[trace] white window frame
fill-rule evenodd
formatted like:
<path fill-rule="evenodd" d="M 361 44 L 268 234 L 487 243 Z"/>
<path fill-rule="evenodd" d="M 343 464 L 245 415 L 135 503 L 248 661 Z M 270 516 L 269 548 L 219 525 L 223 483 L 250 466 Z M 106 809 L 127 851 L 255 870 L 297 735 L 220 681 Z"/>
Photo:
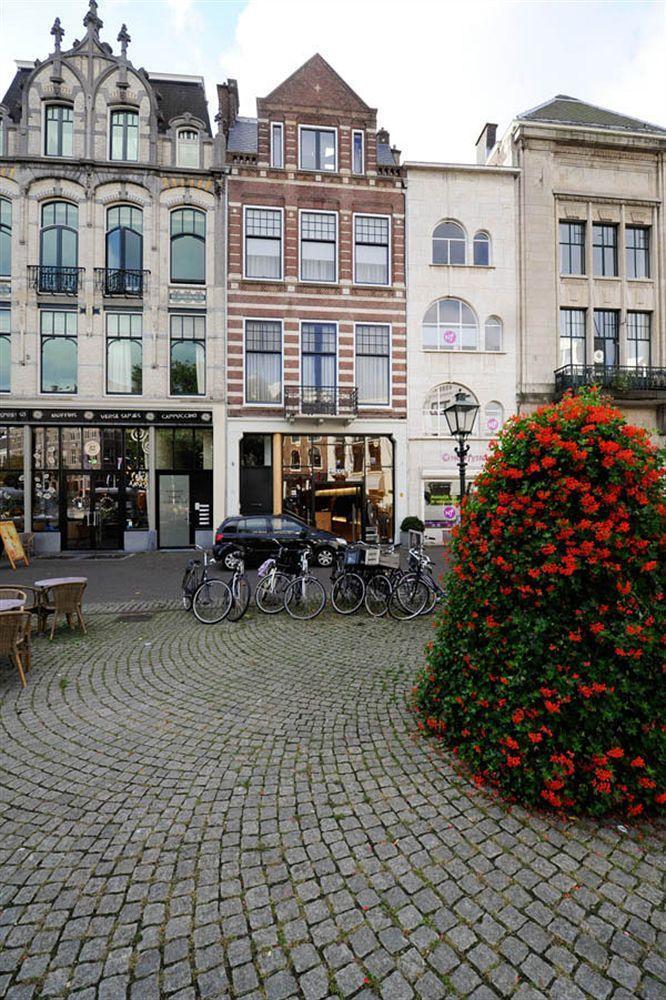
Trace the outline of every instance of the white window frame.
<path fill-rule="evenodd" d="M 208 369 L 209 357 L 208 353 L 209 339 L 209 331 L 208 316 L 206 310 L 186 309 L 173 309 L 167 313 L 168 323 L 168 398 L 176 400 L 183 399 L 201 400 L 209 397 L 209 374 Z M 172 316 L 185 316 L 204 317 L 204 377 L 205 389 L 204 393 L 188 394 L 181 394 L 173 393 L 171 389 L 172 384 L 171 380 L 172 348 L 173 343 L 172 334 Z"/>
<path fill-rule="evenodd" d="M 79 397 L 79 385 L 80 367 L 79 340 L 80 336 L 79 327 L 79 316 L 77 308 L 70 308 L 58 309 L 55 307 L 48 307 L 38 310 L 38 363 L 37 367 L 38 385 L 38 396 L 52 399 L 60 397 Z M 77 387 L 75 393 L 62 393 L 46 391 L 42 389 L 42 372 L 43 348 L 42 313 L 48 313 L 63 312 L 73 314 L 76 320 L 77 365 Z M 70 337 L 69 333 L 63 336 Z"/>
<path fill-rule="evenodd" d="M 42 109 L 42 119 L 41 152 L 42 156 L 49 160 L 68 159 L 75 157 L 74 147 L 75 141 L 75 133 L 74 128 L 76 121 L 74 104 L 68 100 L 48 99 L 43 102 Z M 69 157 L 64 154 L 47 154 L 46 149 L 47 125 L 47 115 L 49 107 L 69 107 L 72 111 L 72 153 Z M 6 150 L 4 155 L 8 155 Z"/>
<path fill-rule="evenodd" d="M 337 126 L 318 124 L 298 124 L 298 168 L 303 171 L 325 175 L 334 174 L 339 172 L 339 131 Z M 310 168 L 302 166 L 301 157 L 301 135 L 303 130 L 316 131 L 324 131 L 333 132 L 335 139 L 335 164 L 334 169 L 330 171 L 320 168 Z"/>
<path fill-rule="evenodd" d="M 141 116 L 139 107 L 128 105 L 109 106 L 107 118 L 107 137 L 108 161 L 114 163 L 137 163 L 141 162 Z M 137 115 L 137 155 L 136 159 L 130 160 L 112 157 L 112 146 L 113 142 L 112 129 L 112 120 L 113 114 L 119 112 L 131 112 Z"/>
<path fill-rule="evenodd" d="M 285 325 L 283 317 L 247 316 L 243 318 L 243 349 L 242 362 L 243 406 L 254 409 L 263 409 L 268 408 L 277 410 L 284 407 L 285 373 Z M 248 402 L 246 395 L 246 383 L 247 365 L 246 361 L 247 327 L 247 322 L 264 322 L 279 323 L 281 333 L 281 393 L 280 400 L 274 403 L 258 402 Z M 300 365 L 300 352 L 299 354 L 299 367 Z"/>
<path fill-rule="evenodd" d="M 354 285 L 363 287 L 380 288 L 392 288 L 392 216 L 378 213 L 372 213 L 362 212 L 362 213 L 352 213 L 352 281 Z M 387 282 L 382 284 L 356 281 L 356 218 L 379 218 L 388 220 L 388 259 Z"/>
<path fill-rule="evenodd" d="M 279 206 L 248 204 L 243 206 L 242 265 L 243 280 L 259 282 L 285 282 L 285 267 L 284 263 L 285 249 L 285 223 L 284 208 Z M 270 278 L 249 276 L 246 272 L 246 219 L 248 210 L 278 211 L 280 214 L 281 235 L 280 240 L 281 244 L 280 265 L 280 277 L 276 278 Z"/>
<path fill-rule="evenodd" d="M 146 345 L 144 336 L 143 323 L 144 314 L 142 310 L 133 310 L 118 308 L 112 308 L 104 310 L 104 320 L 103 324 L 104 334 L 104 396 L 112 399 L 125 398 L 143 398 L 144 367 L 145 355 L 144 349 Z M 118 315 L 120 314 L 133 316 L 137 315 L 141 317 L 142 372 L 142 393 L 113 393 L 108 391 L 108 347 L 109 343 L 108 322 L 109 315 Z M 171 332 L 169 328 L 169 342 L 171 337 Z M 170 349 L 169 351 L 169 366 L 170 364 Z"/>
<path fill-rule="evenodd" d="M 270 131 L 270 166 L 274 169 L 284 169 L 285 164 L 284 155 L 284 122 L 272 121 L 269 123 Z M 279 133 L 279 144 L 281 164 L 278 166 L 274 163 L 275 157 L 275 149 L 276 147 L 274 138 L 276 129 Z"/>
<path fill-rule="evenodd" d="M 381 409 L 388 410 L 392 408 L 393 404 L 393 324 L 389 323 L 365 322 L 360 321 L 354 323 L 353 377 L 354 385 L 358 391 L 357 372 L 357 329 L 359 326 L 366 327 L 373 327 L 388 328 L 389 339 L 388 392 L 388 401 L 382 404 L 374 403 L 362 403 L 359 398 L 358 403 L 358 409 Z"/>
<path fill-rule="evenodd" d="M 330 286 L 334 286 L 339 284 L 339 274 L 340 270 L 339 261 L 340 248 L 339 243 L 339 211 L 321 210 L 317 208 L 299 208 L 298 225 L 298 264 L 299 282 L 309 284 L 320 284 Z M 302 213 L 334 216 L 335 220 L 335 279 L 331 281 L 325 281 L 317 279 L 311 279 L 303 278 L 302 273 Z"/>
<path fill-rule="evenodd" d="M 351 135 L 351 172 L 356 176 L 360 176 L 365 174 L 365 132 L 361 129 L 353 129 Z M 357 135 L 361 135 L 361 170 L 357 172 L 354 168 L 354 142 Z"/>
<path fill-rule="evenodd" d="M 183 169 L 201 169 L 201 135 L 199 130 L 193 126 L 181 125 L 176 128 L 176 167 Z M 194 165 L 180 163 L 180 151 L 181 135 L 186 132 L 195 133 L 196 138 L 197 163 Z M 195 146 L 194 140 L 183 140 Z"/>

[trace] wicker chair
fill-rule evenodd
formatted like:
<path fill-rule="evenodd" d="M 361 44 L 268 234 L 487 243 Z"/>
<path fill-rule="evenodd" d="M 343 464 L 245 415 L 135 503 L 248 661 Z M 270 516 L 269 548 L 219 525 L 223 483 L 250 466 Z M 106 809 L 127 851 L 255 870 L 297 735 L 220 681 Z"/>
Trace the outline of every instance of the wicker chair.
<path fill-rule="evenodd" d="M 83 633 L 87 632 L 82 613 L 82 597 L 86 586 L 86 582 L 57 583 L 49 588 L 44 595 L 39 610 L 40 621 L 45 629 L 47 617 L 52 614 L 53 618 L 50 635 L 50 640 L 54 638 L 57 623 L 59 615 L 65 615 L 69 628 L 73 628 L 73 616 L 76 615 L 77 621 Z"/>
<path fill-rule="evenodd" d="M 0 600 L 5 600 L 9 599 L 20 600 L 25 604 L 27 600 L 27 592 L 23 589 L 6 586 L 0 586 Z"/>
<path fill-rule="evenodd" d="M 24 669 L 29 672 L 31 655 L 30 646 L 30 613 L 21 611 L 12 611 L 8 612 L 0 612 L 0 655 L 9 657 L 17 668 L 22 686 L 26 688 L 26 681 Z"/>

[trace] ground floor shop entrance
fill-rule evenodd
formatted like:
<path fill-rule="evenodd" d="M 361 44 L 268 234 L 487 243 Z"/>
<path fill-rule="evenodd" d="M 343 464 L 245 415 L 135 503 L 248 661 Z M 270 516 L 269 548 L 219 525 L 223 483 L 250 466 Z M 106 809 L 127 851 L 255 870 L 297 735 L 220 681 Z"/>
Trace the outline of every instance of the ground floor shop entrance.
<path fill-rule="evenodd" d="M 158 505 L 157 515 L 159 544 L 159 548 L 176 548 L 193 546 L 197 540 L 197 532 L 212 530 L 212 501 L 213 487 L 212 470 L 200 472 L 158 472 L 157 477 L 157 487 Z"/>

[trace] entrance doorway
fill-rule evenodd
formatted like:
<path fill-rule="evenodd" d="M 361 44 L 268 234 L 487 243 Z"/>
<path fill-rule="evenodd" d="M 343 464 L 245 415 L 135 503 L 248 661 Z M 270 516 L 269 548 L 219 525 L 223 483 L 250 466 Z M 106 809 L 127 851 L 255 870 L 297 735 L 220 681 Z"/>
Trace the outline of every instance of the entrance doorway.
<path fill-rule="evenodd" d="M 121 492 L 119 476 L 115 474 L 97 474 L 81 472 L 65 474 L 65 544 L 67 549 L 82 550 L 113 550 L 122 548 L 123 519 L 120 508 L 124 506 L 124 498 Z"/>
<path fill-rule="evenodd" d="M 158 473 L 158 523 L 160 548 L 184 548 L 195 544 L 197 531 L 211 532 L 212 526 L 212 472 L 202 471 L 193 473 L 163 472 Z"/>
<path fill-rule="evenodd" d="M 245 515 L 273 513 L 272 458 L 272 435 L 245 434 L 240 442 L 240 513 Z"/>

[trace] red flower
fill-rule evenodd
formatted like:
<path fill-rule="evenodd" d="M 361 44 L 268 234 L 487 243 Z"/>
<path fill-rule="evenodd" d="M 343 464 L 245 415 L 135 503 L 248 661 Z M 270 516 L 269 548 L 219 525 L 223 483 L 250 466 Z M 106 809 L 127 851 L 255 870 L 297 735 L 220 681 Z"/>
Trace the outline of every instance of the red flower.
<path fill-rule="evenodd" d="M 614 759 L 621 759 L 624 755 L 624 751 L 619 747 L 614 747 L 607 752 L 607 756 Z"/>
<path fill-rule="evenodd" d="M 641 756 L 637 756 L 630 762 L 630 766 L 634 768 L 640 769 L 645 767 L 645 761 Z"/>

